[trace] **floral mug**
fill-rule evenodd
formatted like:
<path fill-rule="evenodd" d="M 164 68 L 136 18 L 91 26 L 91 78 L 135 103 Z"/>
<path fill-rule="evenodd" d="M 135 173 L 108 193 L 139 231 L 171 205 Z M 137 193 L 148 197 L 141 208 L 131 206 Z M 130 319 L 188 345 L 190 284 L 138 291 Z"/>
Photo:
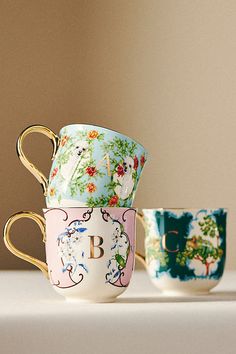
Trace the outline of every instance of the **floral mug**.
<path fill-rule="evenodd" d="M 68 300 L 75 300 L 97 302 L 113 302 L 117 296 L 123 293 L 128 286 L 134 266 L 136 210 L 132 208 L 91 208 L 79 207 L 77 208 L 58 208 L 44 209 L 44 218 L 32 212 L 19 212 L 9 218 L 4 229 L 4 239 L 6 246 L 14 255 L 35 265 L 48 277 L 54 289 Z M 47 264 L 24 253 L 15 248 L 10 239 L 10 230 L 13 223 L 21 218 L 28 218 L 34 220 L 40 227 L 46 247 L 46 254 Z"/>
<path fill-rule="evenodd" d="M 137 215 L 142 222 L 146 232 L 145 243 L 145 257 L 138 253 L 136 253 L 137 258 L 145 265 L 152 281 L 157 288 L 168 295 L 195 294 L 204 294 L 217 285 L 222 276 L 224 269 L 226 254 L 226 221 L 227 211 L 221 208 L 217 209 L 164 209 L 144 209 L 142 214 Z"/>
<path fill-rule="evenodd" d="M 140 176 L 147 158 L 147 153 L 143 146 L 128 137 L 109 129 L 92 125 L 82 124 L 73 124 L 62 128 L 58 137 L 50 129 L 43 126 L 37 125 L 26 128 L 20 135 L 17 142 L 17 150 L 19 158 L 23 164 L 37 179 L 41 183 L 46 199 L 47 207 L 68 207 L 83 206 L 94 207 L 98 206 L 121 207 L 131 207 L 134 198 Z M 49 180 L 28 160 L 23 151 L 22 147 L 25 137 L 29 134 L 35 132 L 39 132 L 49 137 L 53 144 L 53 162 L 50 173 Z"/>

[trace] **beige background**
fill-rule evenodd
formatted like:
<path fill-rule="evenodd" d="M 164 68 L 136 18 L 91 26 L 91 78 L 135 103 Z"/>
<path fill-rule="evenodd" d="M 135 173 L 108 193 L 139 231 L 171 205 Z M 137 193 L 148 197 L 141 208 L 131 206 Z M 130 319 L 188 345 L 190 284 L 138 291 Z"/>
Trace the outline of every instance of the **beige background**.
<path fill-rule="evenodd" d="M 105 1 L 53 0 L 48 1 L 24 0 L 10 1 L 0 0 L 0 99 L 1 147 L 1 223 L 3 224 L 10 214 L 22 209 L 38 211 L 45 205 L 40 185 L 19 162 L 15 152 L 15 142 L 18 135 L 26 126 L 36 123 L 45 124 L 57 132 L 63 126 L 70 123 L 83 122 L 100 124 L 120 131 L 137 139 L 149 150 L 150 158 L 142 177 L 135 203 L 136 207 L 185 206 L 201 207 L 212 206 L 230 207 L 228 229 L 228 268 L 236 268 L 236 98 L 236 1 L 162 0 Z M 17 245 L 39 257 L 44 254 L 38 230 L 31 222 L 21 221 L 14 228 L 13 232 Z M 49 172 L 51 147 L 46 138 L 34 135 L 26 144 L 29 155 L 45 172 Z M 0 248 L 0 268 L 25 268 L 31 266 L 9 254 L 1 241 Z M 139 228 L 138 247 L 142 244 L 142 232 Z"/>

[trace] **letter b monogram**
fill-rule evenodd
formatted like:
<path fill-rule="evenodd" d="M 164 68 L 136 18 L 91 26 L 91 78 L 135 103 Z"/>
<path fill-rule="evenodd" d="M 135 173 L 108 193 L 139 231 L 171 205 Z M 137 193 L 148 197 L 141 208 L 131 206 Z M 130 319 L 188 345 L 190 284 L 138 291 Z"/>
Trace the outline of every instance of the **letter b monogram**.
<path fill-rule="evenodd" d="M 100 236 L 87 236 L 90 237 L 90 259 L 98 259 L 102 257 L 103 257 L 104 253 L 104 249 L 100 246 L 103 244 L 103 238 Z M 97 237 L 98 241 L 95 245 L 95 240 Z M 97 250 L 94 249 L 96 248 Z"/>

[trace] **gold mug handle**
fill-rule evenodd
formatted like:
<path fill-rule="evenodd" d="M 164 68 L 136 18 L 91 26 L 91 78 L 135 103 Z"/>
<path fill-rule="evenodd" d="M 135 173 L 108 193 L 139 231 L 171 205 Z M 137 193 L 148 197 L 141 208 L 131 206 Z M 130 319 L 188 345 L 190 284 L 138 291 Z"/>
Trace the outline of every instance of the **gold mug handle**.
<path fill-rule="evenodd" d="M 27 135 L 31 134 L 32 133 L 42 133 L 42 134 L 47 136 L 51 141 L 53 145 L 53 150 L 52 159 L 54 159 L 56 153 L 59 145 L 59 138 L 53 131 L 46 127 L 42 125 L 35 125 L 27 127 L 25 130 L 22 131 L 18 138 L 16 147 L 19 158 L 23 165 L 32 173 L 42 186 L 45 197 L 47 195 L 48 181 L 48 180 L 45 176 L 34 164 L 30 162 L 26 156 L 23 151 L 23 143 Z"/>
<path fill-rule="evenodd" d="M 39 227 L 42 233 L 43 237 L 43 241 L 45 244 L 46 240 L 46 228 L 45 221 L 43 217 L 33 212 L 29 211 L 23 211 L 12 215 L 8 220 L 5 225 L 3 233 L 4 237 L 4 241 L 6 246 L 10 252 L 14 254 L 16 256 L 32 264 L 39 268 L 48 279 L 48 267 L 46 263 L 35 258 L 17 249 L 13 244 L 10 238 L 10 230 L 13 224 L 18 220 L 22 218 L 27 218 L 35 221 Z"/>
<path fill-rule="evenodd" d="M 135 254 L 136 259 L 137 259 L 143 264 L 146 269 L 147 267 L 146 260 L 144 255 L 139 252 L 136 251 Z M 146 225 L 145 223 L 143 214 L 139 213 L 138 211 L 137 214 L 137 218 L 141 223 L 143 225 L 144 229 L 146 229 Z"/>

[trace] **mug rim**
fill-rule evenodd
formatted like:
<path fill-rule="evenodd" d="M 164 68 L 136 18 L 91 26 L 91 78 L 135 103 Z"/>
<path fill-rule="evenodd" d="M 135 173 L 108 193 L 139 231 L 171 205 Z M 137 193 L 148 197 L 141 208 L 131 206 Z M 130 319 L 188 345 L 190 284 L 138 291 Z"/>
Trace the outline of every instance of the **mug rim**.
<path fill-rule="evenodd" d="M 56 207 L 42 208 L 43 212 L 51 210 L 59 210 L 82 209 L 92 209 L 94 210 L 103 208 L 106 209 L 117 210 L 115 209 L 124 210 L 132 210 L 136 212 L 138 211 L 138 208 L 128 207 L 96 207 L 78 206 L 72 207 L 74 206 L 68 207 L 64 207 L 60 206 L 62 207 Z"/>
<path fill-rule="evenodd" d="M 141 147 L 142 147 L 146 154 L 147 154 L 147 151 L 145 147 L 140 143 L 136 140 L 128 136 L 113 129 L 112 129 L 102 126 L 96 124 L 80 123 L 74 123 L 66 125 L 60 129 L 59 134 L 60 136 L 61 134 L 62 129 L 73 126 L 79 126 L 96 127 L 101 128 L 107 131 L 110 131 L 115 133 L 121 136 L 126 138 L 127 139 L 131 140 Z"/>
<path fill-rule="evenodd" d="M 162 207 L 158 208 L 142 208 L 142 211 L 163 211 L 172 210 L 179 211 L 177 210 L 187 211 L 192 211 L 209 210 L 215 210 L 222 209 L 228 212 L 229 208 L 221 207 L 202 207 L 204 208 L 188 207 L 190 208 L 184 207 L 181 208 L 171 207 L 170 208 L 166 207 L 160 208 Z"/>

